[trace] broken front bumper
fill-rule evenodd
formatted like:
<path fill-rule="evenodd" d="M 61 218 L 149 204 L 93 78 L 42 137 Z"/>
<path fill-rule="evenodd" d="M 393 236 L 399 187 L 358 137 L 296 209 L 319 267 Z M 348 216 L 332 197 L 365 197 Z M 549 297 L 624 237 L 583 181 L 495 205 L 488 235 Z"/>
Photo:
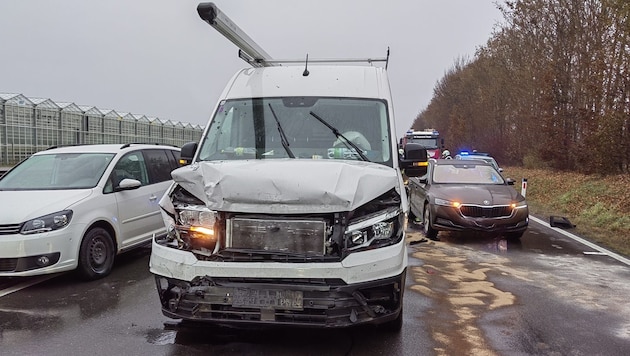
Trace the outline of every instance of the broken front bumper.
<path fill-rule="evenodd" d="M 379 280 L 346 285 L 341 279 L 299 279 L 223 278 L 199 277 L 190 282 L 160 276 L 156 276 L 156 282 L 164 316 L 191 321 L 238 325 L 255 324 L 305 326 L 316 327 L 343 327 L 368 323 L 379 324 L 396 319 L 402 311 L 402 301 L 406 269 L 399 275 Z"/>

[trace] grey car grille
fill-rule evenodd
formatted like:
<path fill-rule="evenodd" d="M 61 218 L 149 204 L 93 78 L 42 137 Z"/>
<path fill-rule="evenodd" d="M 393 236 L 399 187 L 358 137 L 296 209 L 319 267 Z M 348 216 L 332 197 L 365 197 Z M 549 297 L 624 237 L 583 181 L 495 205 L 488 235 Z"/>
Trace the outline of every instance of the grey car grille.
<path fill-rule="evenodd" d="M 460 211 L 464 217 L 483 218 L 503 218 L 511 216 L 512 212 L 512 208 L 509 206 L 494 206 L 488 207 L 473 205 L 464 205 L 460 207 Z"/>

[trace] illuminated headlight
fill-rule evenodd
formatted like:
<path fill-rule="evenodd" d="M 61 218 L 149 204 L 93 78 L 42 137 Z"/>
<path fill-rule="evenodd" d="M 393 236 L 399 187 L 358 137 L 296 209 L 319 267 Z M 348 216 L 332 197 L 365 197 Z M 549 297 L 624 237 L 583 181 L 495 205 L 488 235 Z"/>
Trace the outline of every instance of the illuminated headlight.
<path fill-rule="evenodd" d="M 213 251 L 217 245 L 217 237 L 215 232 L 217 219 L 217 212 L 208 209 L 204 206 L 193 206 L 187 205 L 182 207 L 176 207 L 177 215 L 177 225 L 171 230 L 171 234 L 176 232 L 179 238 L 184 241 L 192 247 L 197 248 L 205 248 Z"/>
<path fill-rule="evenodd" d="M 181 225 L 193 227 L 193 226 L 212 227 L 215 225 L 216 212 L 210 210 L 203 207 L 195 207 L 195 209 L 187 210 L 179 210 L 179 220 Z"/>
<path fill-rule="evenodd" d="M 65 210 L 59 212 L 47 215 L 30 220 L 25 222 L 22 227 L 20 231 L 21 234 L 33 234 L 47 232 L 55 230 L 60 229 L 66 226 L 70 223 L 73 213 L 71 210 Z"/>
<path fill-rule="evenodd" d="M 399 221 L 402 212 L 397 208 L 393 208 L 368 216 L 356 222 L 350 224 L 346 232 L 346 244 L 349 250 L 353 250 L 369 246 L 375 244 L 382 246 L 394 241 L 397 235 L 397 226 L 403 226 Z"/>
<path fill-rule="evenodd" d="M 511 206 L 513 210 L 516 209 L 528 208 L 526 207 L 528 206 L 526 202 L 526 201 L 519 201 L 521 202 L 512 203 Z"/>
<path fill-rule="evenodd" d="M 453 207 L 457 208 L 462 205 L 461 204 L 460 202 L 453 201 L 437 198 L 435 198 L 435 203 L 436 205 Z"/>

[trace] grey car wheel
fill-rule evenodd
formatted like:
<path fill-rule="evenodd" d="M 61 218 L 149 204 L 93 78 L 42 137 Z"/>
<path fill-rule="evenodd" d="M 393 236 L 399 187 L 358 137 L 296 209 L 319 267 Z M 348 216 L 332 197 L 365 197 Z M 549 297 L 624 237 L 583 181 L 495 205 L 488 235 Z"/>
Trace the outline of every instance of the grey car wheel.
<path fill-rule="evenodd" d="M 431 225 L 431 220 L 429 204 L 425 204 L 423 216 L 423 231 L 425 235 L 428 239 L 434 240 L 438 239 L 437 238 L 438 231 L 432 228 Z"/>

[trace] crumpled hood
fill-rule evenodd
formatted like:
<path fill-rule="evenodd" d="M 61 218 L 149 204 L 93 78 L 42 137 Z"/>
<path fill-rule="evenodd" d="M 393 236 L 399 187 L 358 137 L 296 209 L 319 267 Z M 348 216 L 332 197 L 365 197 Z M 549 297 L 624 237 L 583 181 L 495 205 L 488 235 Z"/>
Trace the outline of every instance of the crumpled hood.
<path fill-rule="evenodd" d="M 0 191 L 0 224 L 17 224 L 34 218 L 64 210 L 90 195 L 92 191 L 91 189 L 80 189 L 78 190 L 45 190 L 23 191 Z"/>
<path fill-rule="evenodd" d="M 201 200 L 212 210 L 251 213 L 290 213 L 323 213 L 352 210 L 368 202 L 393 188 L 397 188 L 400 179 L 393 168 L 374 163 L 357 161 L 281 159 L 275 160 L 256 160 L 201 162 L 175 170 L 172 174 L 174 181 Z"/>

